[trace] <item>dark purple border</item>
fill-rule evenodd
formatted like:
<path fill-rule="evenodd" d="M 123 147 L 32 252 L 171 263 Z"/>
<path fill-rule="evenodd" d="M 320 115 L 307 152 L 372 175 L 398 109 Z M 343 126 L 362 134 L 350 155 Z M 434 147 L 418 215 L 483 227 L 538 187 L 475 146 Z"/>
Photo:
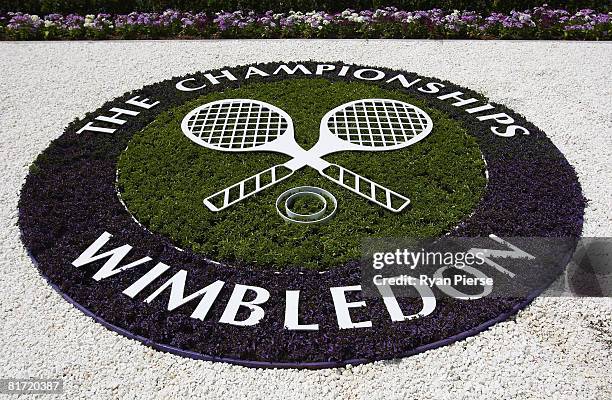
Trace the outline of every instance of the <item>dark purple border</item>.
<path fill-rule="evenodd" d="M 43 276 L 46 282 L 67 301 L 87 316 L 109 329 L 129 339 L 136 340 L 155 349 L 176 355 L 202 361 L 221 362 L 252 368 L 305 369 L 318 369 L 343 367 L 347 365 L 357 365 L 377 361 L 397 359 L 415 355 L 419 353 L 445 346 L 482 332 L 494 325 L 505 320 L 530 304 L 545 288 L 535 291 L 528 296 L 523 303 L 518 303 L 508 312 L 500 314 L 499 316 L 480 325 L 453 336 L 426 345 L 420 346 L 408 352 L 396 354 L 394 358 L 374 360 L 364 358 L 333 362 L 310 362 L 296 363 L 292 362 L 282 363 L 244 360 L 224 357 L 215 357 L 162 344 L 132 333 L 109 322 L 99 317 L 88 309 L 80 305 L 58 287 Z M 36 260 L 30 255 L 33 262 L 37 266 Z"/>

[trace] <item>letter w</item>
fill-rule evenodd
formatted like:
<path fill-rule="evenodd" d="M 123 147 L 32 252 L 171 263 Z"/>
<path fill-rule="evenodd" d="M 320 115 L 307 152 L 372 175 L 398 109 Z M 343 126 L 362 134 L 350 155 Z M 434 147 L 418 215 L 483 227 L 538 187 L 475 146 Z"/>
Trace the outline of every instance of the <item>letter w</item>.
<path fill-rule="evenodd" d="M 104 258 L 109 258 L 99 270 L 94 274 L 93 279 L 99 281 L 124 271 L 152 260 L 148 256 L 118 268 L 119 264 L 133 248 L 127 244 L 104 253 L 96 254 L 109 240 L 113 236 L 109 233 L 104 231 L 96 241 L 92 244 L 76 259 L 71 264 L 77 268 Z"/>

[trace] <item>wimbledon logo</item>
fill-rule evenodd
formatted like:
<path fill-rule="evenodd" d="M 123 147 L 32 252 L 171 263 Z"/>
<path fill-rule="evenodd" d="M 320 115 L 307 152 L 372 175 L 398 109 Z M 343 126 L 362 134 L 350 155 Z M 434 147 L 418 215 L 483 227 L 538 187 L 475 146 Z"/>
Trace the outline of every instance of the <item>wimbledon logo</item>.
<path fill-rule="evenodd" d="M 325 161 L 321 157 L 335 152 L 346 151 L 378 151 L 400 149 L 421 140 L 431 132 L 432 122 L 428 115 L 418 108 L 407 103 L 383 99 L 359 100 L 344 104 L 330 111 L 321 121 L 320 138 L 313 148 L 306 151 L 295 142 L 292 120 L 286 112 L 269 104 L 253 100 L 232 99 L 206 104 L 192 111 L 183 119 L 182 130 L 188 138 L 205 147 L 226 151 L 271 151 L 289 155 L 293 159 L 282 165 L 277 165 L 242 181 L 206 199 L 203 203 L 213 211 L 219 211 L 290 176 L 297 170 L 305 166 L 313 167 L 323 176 L 391 211 L 399 212 L 410 203 L 407 198 L 340 166 Z M 351 176 L 355 182 L 354 186 L 346 185 L 344 179 L 337 179 L 327 173 L 328 168 L 335 170 L 340 177 Z M 260 186 L 261 174 L 270 172 L 272 179 L 266 186 Z M 256 184 L 254 190 L 245 192 L 244 187 L 250 180 Z M 217 207 L 210 202 L 219 197 L 223 198 L 223 206 Z M 231 189 L 239 187 L 239 197 L 230 199 Z M 384 202 L 377 201 L 376 190 L 383 191 Z M 290 171 L 279 178 L 278 170 L 284 167 Z M 394 207 L 392 202 L 397 199 L 401 202 L 399 207 Z M 365 182 L 365 192 L 360 190 Z"/>
<path fill-rule="evenodd" d="M 518 286 L 518 272 L 535 254 L 510 237 L 580 237 L 584 200 L 573 168 L 542 131 L 509 109 L 455 84 L 401 71 L 335 63 L 302 62 L 260 64 L 225 68 L 159 82 L 111 101 L 72 124 L 33 163 L 21 194 L 18 215 L 23 240 L 40 272 L 65 299 L 106 327 L 156 348 L 188 357 L 262 367 L 330 367 L 407 356 L 471 336 L 506 318 L 528 304 L 546 285 L 512 296 L 490 296 L 492 285 Z M 484 248 L 477 248 L 479 265 L 461 267 L 461 280 L 447 276 L 457 265 L 446 265 L 421 281 L 406 276 L 402 282 L 414 295 L 402 295 L 391 286 L 400 279 L 386 277 L 373 295 L 364 285 L 369 278 L 362 265 L 369 241 L 406 238 L 438 240 L 463 237 L 484 238 Z M 563 270 L 536 269 L 544 282 L 550 282 Z M 382 257 L 373 264 L 376 271 L 382 268 Z"/>

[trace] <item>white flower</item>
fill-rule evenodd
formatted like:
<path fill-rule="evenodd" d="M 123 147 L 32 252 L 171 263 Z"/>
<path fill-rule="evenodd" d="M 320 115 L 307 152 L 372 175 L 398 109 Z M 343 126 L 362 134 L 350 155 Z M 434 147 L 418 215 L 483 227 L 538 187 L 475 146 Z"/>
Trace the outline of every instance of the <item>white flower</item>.
<path fill-rule="evenodd" d="M 45 20 L 44 22 L 44 26 L 47 28 L 51 27 L 55 25 L 53 21 L 51 21 Z"/>
<path fill-rule="evenodd" d="M 329 20 L 325 20 L 321 23 L 323 23 L 323 25 L 329 25 L 330 23 L 330 21 Z"/>
<path fill-rule="evenodd" d="M 33 22 L 36 22 L 40 20 L 40 17 L 36 15 L 31 15 L 31 17 L 30 17 Z"/>
<path fill-rule="evenodd" d="M 318 30 L 322 30 L 323 28 L 324 27 L 320 25 L 319 27 L 318 25 Z"/>

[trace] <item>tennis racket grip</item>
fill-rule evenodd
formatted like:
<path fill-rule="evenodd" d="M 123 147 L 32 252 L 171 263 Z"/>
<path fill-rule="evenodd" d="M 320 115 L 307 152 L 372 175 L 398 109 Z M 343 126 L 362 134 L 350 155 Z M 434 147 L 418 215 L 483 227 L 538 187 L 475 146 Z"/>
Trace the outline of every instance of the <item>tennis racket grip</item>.
<path fill-rule="evenodd" d="M 336 164 L 331 164 L 320 172 L 322 175 L 349 190 L 393 212 L 399 212 L 409 205 L 410 201 L 408 198 L 358 174 Z"/>
<path fill-rule="evenodd" d="M 272 167 L 243 180 L 235 184 L 204 199 L 204 205 L 213 212 L 221 211 L 253 195 L 270 187 L 292 175 L 294 171 L 281 164 Z"/>

